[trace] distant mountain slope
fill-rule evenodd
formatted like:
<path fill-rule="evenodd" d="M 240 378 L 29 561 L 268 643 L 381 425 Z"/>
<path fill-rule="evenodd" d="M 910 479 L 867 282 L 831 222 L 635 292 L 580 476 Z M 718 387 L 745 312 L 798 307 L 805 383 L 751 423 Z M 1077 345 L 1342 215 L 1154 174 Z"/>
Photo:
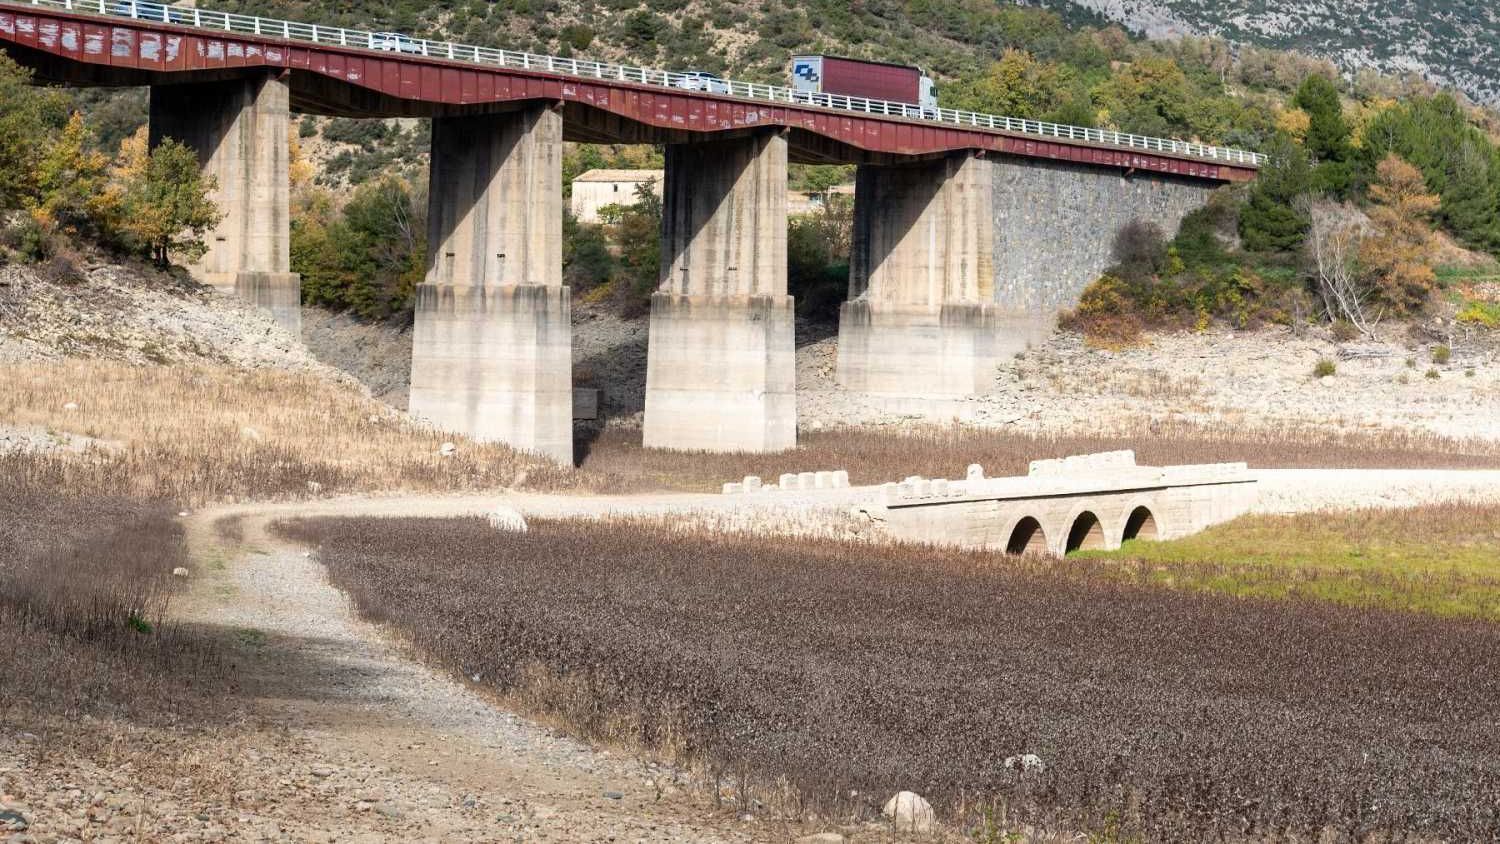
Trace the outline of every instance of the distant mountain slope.
<path fill-rule="evenodd" d="M 1415 72 L 1435 83 L 1456 87 L 1480 102 L 1500 106 L 1500 4 L 1489 0 L 1248 0 L 1042 0 L 1039 4 L 1061 12 L 1080 7 L 1153 37 L 1180 34 L 1220 35 L 1233 41 L 1301 51 L 1329 58 L 1348 71 L 1370 68 L 1389 73 Z"/>

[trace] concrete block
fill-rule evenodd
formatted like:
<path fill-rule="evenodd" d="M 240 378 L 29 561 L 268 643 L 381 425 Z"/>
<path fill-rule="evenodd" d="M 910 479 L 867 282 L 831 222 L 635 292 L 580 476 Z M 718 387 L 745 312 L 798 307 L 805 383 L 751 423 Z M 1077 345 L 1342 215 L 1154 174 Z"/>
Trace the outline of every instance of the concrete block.
<path fill-rule="evenodd" d="M 743 487 L 745 491 L 750 492 L 759 491 L 762 487 L 762 479 L 757 476 L 746 476 L 743 480 Z"/>
<path fill-rule="evenodd" d="M 784 473 L 779 476 L 778 483 L 781 489 L 794 489 L 798 488 L 798 475 L 791 473 Z"/>
<path fill-rule="evenodd" d="M 819 471 L 815 473 L 815 481 L 814 485 L 816 489 L 829 489 L 833 488 L 833 473 L 830 471 Z"/>
<path fill-rule="evenodd" d="M 848 472 L 845 470 L 838 470 L 833 473 L 834 488 L 848 488 L 850 484 Z"/>
<path fill-rule="evenodd" d="M 288 330 L 295 337 L 301 337 L 300 287 L 301 281 L 299 274 L 287 272 L 242 272 L 234 274 L 233 289 L 237 296 L 267 312 L 277 324 Z"/>
<path fill-rule="evenodd" d="M 802 472 L 798 474 L 798 489 L 803 490 L 812 490 L 816 488 L 816 472 Z"/>
<path fill-rule="evenodd" d="M 722 485 L 722 494 L 728 495 L 741 494 L 744 490 L 743 483 L 727 482 Z"/>
<path fill-rule="evenodd" d="M 948 303 L 929 306 L 901 306 L 860 299 L 841 305 L 836 377 L 846 389 L 877 395 L 937 398 L 976 395 L 991 388 L 997 362 L 995 354 L 996 324 L 994 306 L 975 303 Z"/>
<path fill-rule="evenodd" d="M 792 297 L 786 296 L 695 297 L 659 293 L 652 296 L 643 436 L 645 447 L 724 452 L 771 452 L 793 448 L 796 442 L 796 408 Z"/>
<path fill-rule="evenodd" d="M 573 390 L 573 420 L 595 420 L 599 418 L 598 408 L 600 391 L 594 388 L 575 388 Z"/>
<path fill-rule="evenodd" d="M 966 476 L 966 480 L 973 481 L 982 481 L 985 477 L 983 467 L 979 464 L 971 464 L 967 467 Z"/>
<path fill-rule="evenodd" d="M 411 413 L 445 430 L 459 431 L 480 440 L 504 442 L 520 450 L 540 453 L 568 466 L 573 461 L 570 297 L 568 288 L 537 285 L 492 287 L 422 284 L 417 288 L 410 401 Z"/>
<path fill-rule="evenodd" d="M 947 497 L 949 492 L 949 482 L 945 479 L 936 479 L 931 481 L 930 490 L 931 494 L 936 497 Z"/>

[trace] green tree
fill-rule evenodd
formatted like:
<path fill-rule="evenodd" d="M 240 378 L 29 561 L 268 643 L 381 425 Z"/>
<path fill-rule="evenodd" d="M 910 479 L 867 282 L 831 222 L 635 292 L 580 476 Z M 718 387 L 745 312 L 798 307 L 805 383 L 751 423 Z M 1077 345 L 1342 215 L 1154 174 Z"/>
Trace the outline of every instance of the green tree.
<path fill-rule="evenodd" d="M 57 134 L 35 162 L 34 194 L 27 203 L 33 218 L 46 232 L 97 233 L 106 228 L 113 214 L 111 208 L 113 196 L 106 188 L 109 176 L 109 157 L 94 149 L 91 134 L 81 114 L 75 112 L 61 132 Z"/>
<path fill-rule="evenodd" d="M 305 212 L 292 224 L 292 270 L 302 275 L 304 297 L 309 302 L 349 312 L 366 319 L 385 319 L 409 309 L 414 291 L 426 272 L 425 205 L 406 182 L 392 176 L 358 188 L 339 214 L 333 214 L 331 200 L 325 196 L 314 198 Z"/>
<path fill-rule="evenodd" d="M 1293 104 L 1308 116 L 1308 124 L 1305 135 L 1305 147 L 1316 161 L 1314 180 L 1319 190 L 1341 197 L 1347 194 L 1352 180 L 1352 165 L 1351 129 L 1344 117 L 1339 94 L 1333 83 L 1325 76 L 1314 74 L 1304 80 L 1293 99 Z"/>
<path fill-rule="evenodd" d="M 580 223 L 571 213 L 565 212 L 563 220 L 563 281 L 576 292 L 583 292 L 609 283 L 615 273 L 615 259 L 610 250 L 607 237 L 602 226 L 595 224 Z"/>
<path fill-rule="evenodd" d="M 197 155 L 193 150 L 168 137 L 151 151 L 143 169 L 124 188 L 122 230 L 140 246 L 159 267 L 166 268 L 174 255 L 190 262 L 198 259 L 208 250 L 204 237 L 223 217 L 208 195 L 218 187 L 215 179 L 202 175 Z"/>
<path fill-rule="evenodd" d="M 634 204 L 627 206 L 615 206 L 606 220 L 611 240 L 618 246 L 617 290 L 627 312 L 635 314 L 644 312 L 660 282 L 661 268 L 661 250 L 662 200 L 656 194 L 652 183 L 637 185 Z"/>
<path fill-rule="evenodd" d="M 18 209 L 35 196 L 37 168 L 40 159 L 50 145 L 52 137 L 64 126 L 69 116 L 64 98 L 58 92 L 32 87 L 31 73 L 0 52 L 0 210 Z"/>
<path fill-rule="evenodd" d="M 1314 186 L 1311 166 L 1305 150 L 1285 135 L 1279 133 L 1266 150 L 1270 160 L 1261 169 L 1250 190 L 1249 200 L 1240 213 L 1240 231 L 1246 247 L 1252 251 L 1265 252 L 1294 250 L 1304 241 L 1311 220 L 1298 206 L 1297 200 L 1312 191 Z"/>

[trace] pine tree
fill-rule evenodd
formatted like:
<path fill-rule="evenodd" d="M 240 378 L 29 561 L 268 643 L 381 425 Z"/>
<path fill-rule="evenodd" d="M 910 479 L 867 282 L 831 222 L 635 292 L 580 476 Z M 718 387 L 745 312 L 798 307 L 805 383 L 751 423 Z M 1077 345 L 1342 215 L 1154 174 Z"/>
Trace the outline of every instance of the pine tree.
<path fill-rule="evenodd" d="M 1268 162 L 1261 169 L 1250 190 L 1249 199 L 1240 216 L 1240 231 L 1246 248 L 1257 252 L 1290 251 L 1299 247 L 1305 238 L 1310 222 L 1306 214 L 1297 208 L 1297 199 L 1313 191 L 1313 175 L 1306 151 L 1285 135 L 1280 134 L 1267 146 Z"/>
<path fill-rule="evenodd" d="M 1294 105 L 1308 116 L 1305 137 L 1305 147 L 1316 161 L 1314 180 L 1317 187 L 1324 192 L 1342 197 L 1346 194 L 1352 181 L 1352 159 L 1351 129 L 1344 117 L 1338 91 L 1331 81 L 1320 75 L 1311 75 L 1304 80 L 1293 100 Z"/>

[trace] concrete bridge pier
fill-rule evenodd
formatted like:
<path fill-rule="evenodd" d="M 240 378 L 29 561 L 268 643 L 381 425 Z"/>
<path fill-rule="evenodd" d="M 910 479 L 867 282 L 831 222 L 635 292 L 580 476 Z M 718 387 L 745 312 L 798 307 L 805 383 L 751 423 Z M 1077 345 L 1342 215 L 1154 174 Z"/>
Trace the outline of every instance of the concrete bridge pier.
<path fill-rule="evenodd" d="M 765 452 L 789 449 L 796 444 L 796 416 L 793 299 L 786 291 L 787 141 L 779 130 L 762 130 L 746 137 L 666 147 L 660 286 L 652 297 L 643 439 L 647 447 L 688 450 Z"/>
<path fill-rule="evenodd" d="M 443 428 L 542 454 L 569 466 L 573 460 L 570 295 L 562 280 L 561 113 L 547 105 L 532 105 L 508 114 L 438 118 L 433 120 L 428 221 L 429 258 L 426 278 L 416 293 L 410 412 Z"/>
<path fill-rule="evenodd" d="M 168 137 L 196 150 L 204 173 L 218 182 L 213 197 L 224 217 L 207 238 L 208 252 L 189 269 L 197 280 L 230 291 L 270 312 L 274 319 L 295 335 L 300 335 L 300 277 L 290 272 L 289 183 L 289 90 L 284 78 L 275 72 L 260 72 L 245 78 L 211 82 L 152 86 L 150 91 L 149 142 L 153 148 Z"/>
<path fill-rule="evenodd" d="M 841 307 L 836 377 L 845 388 L 875 394 L 912 397 L 957 397 L 983 392 L 993 378 L 997 324 L 994 296 L 993 162 L 966 150 L 934 160 L 888 166 L 863 165 L 857 170 L 849 300 Z"/>

